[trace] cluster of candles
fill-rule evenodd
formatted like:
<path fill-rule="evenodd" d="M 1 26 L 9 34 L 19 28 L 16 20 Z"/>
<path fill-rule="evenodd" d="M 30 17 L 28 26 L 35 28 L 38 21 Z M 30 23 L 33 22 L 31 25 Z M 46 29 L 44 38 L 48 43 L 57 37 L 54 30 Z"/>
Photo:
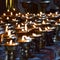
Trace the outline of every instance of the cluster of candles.
<path fill-rule="evenodd" d="M 31 41 L 31 39 L 32 38 L 31 35 L 33 36 L 38 36 L 38 34 L 41 34 L 41 33 L 39 33 L 37 34 L 37 32 L 34 32 L 34 30 L 36 30 L 37 28 L 38 32 L 44 32 L 44 31 L 47 32 L 47 31 L 52 31 L 52 30 L 56 29 L 56 26 L 57 24 L 60 23 L 60 19 L 59 19 L 60 14 L 58 12 L 52 13 L 51 12 L 49 14 L 43 13 L 43 12 L 37 13 L 37 14 L 33 14 L 32 13 L 30 14 L 30 13 L 25 13 L 25 14 L 23 14 L 19 12 L 16 12 L 15 8 L 13 8 L 13 11 L 10 11 L 8 8 L 7 12 L 3 13 L 3 15 L 0 17 L 0 23 L 2 28 L 4 28 L 4 33 L 1 34 L 1 42 L 4 40 L 4 36 L 6 39 L 10 39 L 9 43 L 7 42 L 9 44 L 11 45 L 13 43 L 13 40 L 12 39 L 14 39 L 16 37 L 17 40 L 19 39 L 20 40 L 24 41 L 24 40 L 27 40 L 28 42 Z M 55 19 L 53 20 L 53 18 L 56 18 L 56 20 Z M 21 35 L 21 36 L 18 37 L 18 35 Z M 53 22 L 52 25 L 51 22 Z M 31 31 L 33 31 L 32 34 Z M 31 35 L 29 33 L 31 33 Z M 22 34 L 22 35 L 21 34 Z M 17 41 L 16 42 L 17 42 Z"/>

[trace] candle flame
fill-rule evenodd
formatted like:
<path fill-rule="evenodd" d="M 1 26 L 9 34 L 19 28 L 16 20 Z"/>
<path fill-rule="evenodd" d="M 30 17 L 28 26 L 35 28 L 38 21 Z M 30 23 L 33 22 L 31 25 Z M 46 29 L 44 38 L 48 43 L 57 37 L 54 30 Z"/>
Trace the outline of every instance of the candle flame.
<path fill-rule="evenodd" d="M 49 29 L 45 27 L 46 32 L 47 30 Z"/>
<path fill-rule="evenodd" d="M 36 34 L 34 33 L 31 35 L 36 36 Z"/>
<path fill-rule="evenodd" d="M 45 21 L 43 19 L 42 24 L 45 24 Z"/>
<path fill-rule="evenodd" d="M 23 37 L 22 35 L 22 40 L 26 40 L 26 36 L 27 37 L 25 34 Z"/>
<path fill-rule="evenodd" d="M 20 28 L 20 24 L 18 24 L 18 28 Z"/>
<path fill-rule="evenodd" d="M 13 12 L 11 12 L 10 14 L 12 17 L 13 13 Z"/>
<path fill-rule="evenodd" d="M 3 13 L 3 16 L 6 16 L 6 13 Z"/>
<path fill-rule="evenodd" d="M 9 43 L 11 45 L 13 42 L 11 39 Z"/>
<path fill-rule="evenodd" d="M 28 27 L 27 29 L 27 24 L 25 24 L 25 31 L 27 31 Z"/>
<path fill-rule="evenodd" d="M 39 27 L 39 31 L 42 31 L 41 27 L 40 29 Z"/>
<path fill-rule="evenodd" d="M 8 20 L 9 20 L 9 17 L 5 18 Z"/>

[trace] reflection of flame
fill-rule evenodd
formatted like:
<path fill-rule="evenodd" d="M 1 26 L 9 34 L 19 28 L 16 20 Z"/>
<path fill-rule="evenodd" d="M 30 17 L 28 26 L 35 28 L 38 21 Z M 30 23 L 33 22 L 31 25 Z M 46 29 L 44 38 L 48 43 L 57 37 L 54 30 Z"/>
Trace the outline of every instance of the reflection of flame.
<path fill-rule="evenodd" d="M 9 43 L 11 45 L 13 43 L 11 39 Z"/>
<path fill-rule="evenodd" d="M 40 29 L 39 27 L 39 31 L 42 31 L 41 27 Z"/>
<path fill-rule="evenodd" d="M 43 19 L 42 24 L 45 24 L 45 21 Z"/>

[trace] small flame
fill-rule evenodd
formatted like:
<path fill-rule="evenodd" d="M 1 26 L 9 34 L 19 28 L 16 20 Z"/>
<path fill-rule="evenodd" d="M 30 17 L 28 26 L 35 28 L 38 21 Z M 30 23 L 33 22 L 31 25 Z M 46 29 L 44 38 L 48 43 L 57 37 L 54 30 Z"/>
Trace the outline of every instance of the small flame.
<path fill-rule="evenodd" d="M 27 24 L 25 24 L 25 31 L 27 31 L 28 27 L 27 29 Z"/>
<path fill-rule="evenodd" d="M 58 12 L 55 12 L 56 15 L 58 15 Z"/>
<path fill-rule="evenodd" d="M 17 9 L 13 8 L 13 12 L 14 11 Z"/>
<path fill-rule="evenodd" d="M 56 21 L 55 25 L 59 24 L 57 23 Z"/>
<path fill-rule="evenodd" d="M 11 39 L 9 43 L 11 45 L 13 42 Z"/>
<path fill-rule="evenodd" d="M 10 14 L 12 17 L 13 13 L 13 12 L 11 12 Z"/>
<path fill-rule="evenodd" d="M 44 13 L 40 12 L 40 16 L 41 15 Z"/>
<path fill-rule="evenodd" d="M 23 37 L 22 35 L 22 40 L 26 40 L 26 37 L 28 37 L 24 35 Z"/>
<path fill-rule="evenodd" d="M 6 31 L 5 29 L 6 33 L 8 30 L 8 26 L 6 26 Z"/>
<path fill-rule="evenodd" d="M 8 36 L 12 35 L 11 34 L 11 30 L 8 30 Z"/>
<path fill-rule="evenodd" d="M 20 28 L 20 24 L 18 24 L 18 28 Z"/>
<path fill-rule="evenodd" d="M 49 30 L 52 28 L 48 27 L 46 28 Z"/>
<path fill-rule="evenodd" d="M 17 12 L 16 15 L 17 16 L 18 16 Z"/>
<path fill-rule="evenodd" d="M 60 18 L 59 21 L 60 23 Z"/>
<path fill-rule="evenodd" d="M 6 13 L 3 13 L 3 16 L 6 16 Z"/>
<path fill-rule="evenodd" d="M 24 17 L 24 15 L 21 16 Z"/>
<path fill-rule="evenodd" d="M 36 36 L 36 34 L 34 33 L 31 35 Z"/>
<path fill-rule="evenodd" d="M 45 24 L 45 21 L 43 19 L 42 24 Z"/>
<path fill-rule="evenodd" d="M 49 29 L 45 27 L 46 32 L 47 30 Z"/>
<path fill-rule="evenodd" d="M 51 11 L 50 14 L 51 15 L 52 15 Z"/>
<path fill-rule="evenodd" d="M 33 25 L 34 28 L 37 28 L 35 27 L 37 26 Z"/>
<path fill-rule="evenodd" d="M 10 12 L 9 8 L 7 11 L 8 12 Z"/>
<path fill-rule="evenodd" d="M 5 18 L 8 20 L 9 20 L 9 17 Z"/>
<path fill-rule="evenodd" d="M 39 31 L 42 31 L 41 27 L 40 29 L 39 27 Z"/>

